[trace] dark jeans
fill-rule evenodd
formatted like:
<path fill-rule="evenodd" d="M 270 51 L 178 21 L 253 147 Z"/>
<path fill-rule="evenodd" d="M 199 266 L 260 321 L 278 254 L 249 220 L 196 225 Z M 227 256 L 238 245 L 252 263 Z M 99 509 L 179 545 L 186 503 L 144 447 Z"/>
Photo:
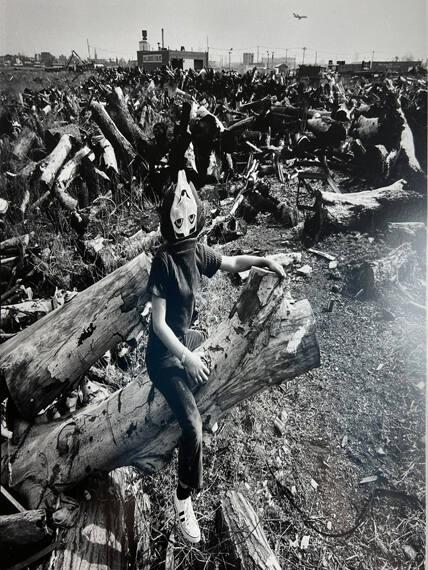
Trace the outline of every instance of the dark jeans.
<path fill-rule="evenodd" d="M 202 423 L 199 411 L 192 391 L 190 382 L 186 372 L 177 359 L 173 358 L 169 359 L 165 362 L 157 360 L 155 355 L 148 353 L 146 359 L 148 374 L 155 387 L 162 393 L 174 413 L 182 431 L 179 446 L 178 475 L 181 482 L 194 489 L 201 489 L 203 480 L 202 467 Z M 206 338 L 206 334 L 196 330 L 187 330 L 183 342 L 189 350 L 194 351 Z M 173 365 L 175 360 L 178 365 Z"/>

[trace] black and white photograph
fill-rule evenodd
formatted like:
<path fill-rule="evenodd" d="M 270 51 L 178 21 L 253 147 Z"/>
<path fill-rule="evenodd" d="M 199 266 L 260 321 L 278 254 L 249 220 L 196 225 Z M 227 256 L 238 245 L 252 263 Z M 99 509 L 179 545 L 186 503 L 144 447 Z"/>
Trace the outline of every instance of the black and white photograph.
<path fill-rule="evenodd" d="M 421 570 L 426 567 L 426 431 L 427 7 L 425 0 L 181 0 L 0 0 L 0 570 Z"/>

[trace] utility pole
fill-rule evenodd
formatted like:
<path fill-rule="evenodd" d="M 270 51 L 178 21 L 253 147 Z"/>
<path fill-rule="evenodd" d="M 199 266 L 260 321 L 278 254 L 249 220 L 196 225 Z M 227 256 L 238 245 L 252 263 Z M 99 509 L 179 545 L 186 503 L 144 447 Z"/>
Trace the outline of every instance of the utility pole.
<path fill-rule="evenodd" d="M 272 50 L 272 69 L 274 69 L 274 53 Z"/>
<path fill-rule="evenodd" d="M 302 48 L 303 53 L 302 58 L 302 65 L 304 65 L 305 57 L 305 53 L 307 48 L 305 47 Z"/>
<path fill-rule="evenodd" d="M 89 40 L 87 38 L 87 42 L 88 56 L 88 60 L 90 60 L 91 59 L 90 52 Z"/>
<path fill-rule="evenodd" d="M 285 62 L 288 67 L 288 48 L 286 48 L 285 58 Z"/>
<path fill-rule="evenodd" d="M 260 46 L 257 46 L 257 62 L 258 64 L 260 60 L 259 59 L 259 50 Z"/>
<path fill-rule="evenodd" d="M 208 34 L 206 37 L 206 44 L 207 60 L 207 68 L 209 68 L 209 49 L 208 38 Z"/>
<path fill-rule="evenodd" d="M 372 50 L 371 65 L 370 67 L 372 68 L 373 66 L 374 56 L 375 52 L 376 51 Z"/>
<path fill-rule="evenodd" d="M 315 66 L 317 63 L 317 50 L 315 53 Z"/>
<path fill-rule="evenodd" d="M 231 68 L 231 54 L 233 50 L 233 48 L 230 48 L 229 51 L 229 72 Z"/>
<path fill-rule="evenodd" d="M 270 54 L 269 50 L 266 50 L 267 56 L 267 65 L 266 63 L 267 67 L 265 68 L 269 69 L 269 60 Z"/>

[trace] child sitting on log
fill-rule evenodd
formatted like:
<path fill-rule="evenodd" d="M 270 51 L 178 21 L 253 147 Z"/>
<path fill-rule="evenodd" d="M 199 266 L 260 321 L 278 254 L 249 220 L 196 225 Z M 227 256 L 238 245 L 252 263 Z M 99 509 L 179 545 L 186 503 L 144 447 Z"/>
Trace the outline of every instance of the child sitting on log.
<path fill-rule="evenodd" d="M 202 422 L 190 384 L 198 385 L 207 382 L 210 372 L 198 348 L 206 338 L 205 333 L 190 329 L 195 303 L 195 293 L 199 287 L 202 275 L 211 277 L 220 269 L 230 272 L 242 272 L 253 266 L 263 266 L 284 277 L 283 267 L 271 260 L 251 255 L 224 256 L 196 240 L 204 224 L 202 205 L 193 184 L 188 182 L 185 171 L 179 170 L 176 184 L 166 193 L 161 209 L 161 231 L 166 243 L 157 253 L 153 261 L 147 288 L 152 297 L 152 315 L 146 355 L 148 373 L 154 385 L 164 396 L 175 415 L 182 431 L 179 447 L 178 472 L 178 485 L 174 494 L 174 504 L 183 536 L 192 543 L 200 542 L 200 529 L 192 508 L 191 496 L 192 490 L 200 490 L 202 486 Z"/>

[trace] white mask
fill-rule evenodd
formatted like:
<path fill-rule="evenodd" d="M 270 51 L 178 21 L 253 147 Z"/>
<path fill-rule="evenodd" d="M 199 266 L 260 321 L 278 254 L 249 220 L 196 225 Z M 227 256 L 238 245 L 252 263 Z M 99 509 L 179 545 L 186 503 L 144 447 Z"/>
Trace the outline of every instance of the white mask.
<path fill-rule="evenodd" d="M 185 238 L 192 234 L 196 230 L 197 218 L 197 204 L 191 188 L 189 184 L 184 170 L 178 171 L 178 178 L 174 193 L 174 198 L 170 213 L 170 217 L 176 239 L 181 239 Z"/>

